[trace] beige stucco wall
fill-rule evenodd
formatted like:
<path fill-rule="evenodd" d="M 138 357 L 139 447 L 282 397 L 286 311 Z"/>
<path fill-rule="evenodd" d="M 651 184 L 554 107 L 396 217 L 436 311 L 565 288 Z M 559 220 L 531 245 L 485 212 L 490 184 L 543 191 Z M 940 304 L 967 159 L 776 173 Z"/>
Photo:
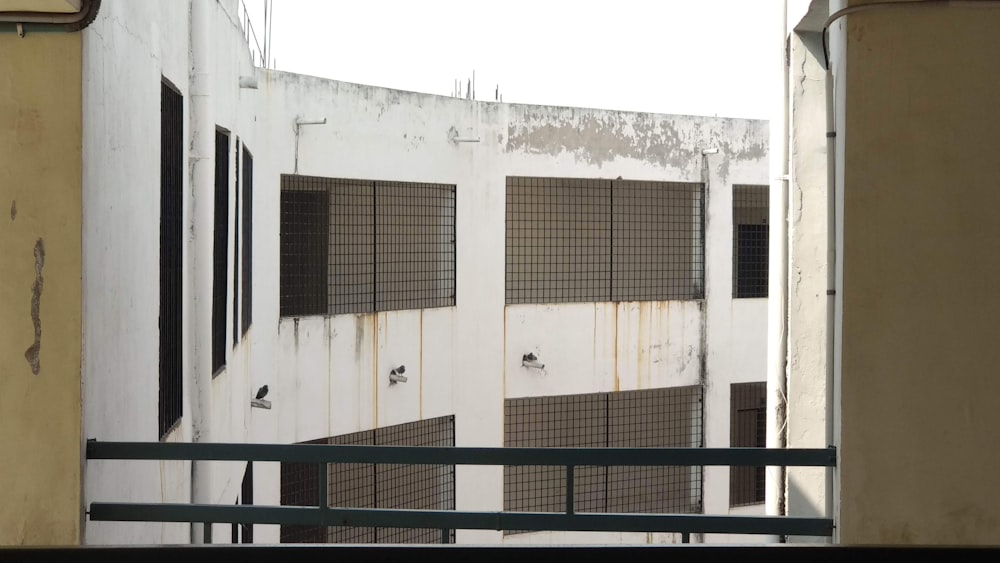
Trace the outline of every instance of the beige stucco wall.
<path fill-rule="evenodd" d="M 81 304 L 81 39 L 78 33 L 28 33 L 23 39 L 12 33 L 0 33 L 0 209 L 0 363 L 0 453 L 0 544 L 74 544 L 79 542 L 80 518 L 81 407 L 80 396 Z"/>
<path fill-rule="evenodd" d="M 844 162 L 843 334 L 840 465 L 840 541 L 845 544 L 890 543 L 1000 544 L 1000 415 L 996 400 L 1000 397 L 1000 295 L 996 283 L 1000 273 L 1000 163 L 1000 74 L 996 69 L 996 55 L 1000 50 L 1000 9 L 958 6 L 872 10 L 848 16 L 846 109 Z"/>

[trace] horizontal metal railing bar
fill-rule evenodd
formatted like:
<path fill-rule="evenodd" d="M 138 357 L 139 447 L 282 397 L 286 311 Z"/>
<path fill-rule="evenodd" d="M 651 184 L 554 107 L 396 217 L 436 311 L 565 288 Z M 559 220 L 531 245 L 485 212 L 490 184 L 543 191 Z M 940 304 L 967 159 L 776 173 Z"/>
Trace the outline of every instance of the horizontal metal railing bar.
<path fill-rule="evenodd" d="M 319 463 L 370 463 L 476 465 L 675 466 L 746 466 L 833 467 L 836 463 L 836 450 L 832 448 L 796 449 L 762 448 L 512 448 L 385 446 L 295 444 L 177 443 L 115 442 L 88 441 L 86 450 L 87 460 L 175 460 L 260 461 Z"/>
<path fill-rule="evenodd" d="M 509 545 L 420 545 L 292 544 L 270 545 L 250 544 L 106 546 L 22 546 L 0 547 L 0 558 L 21 563 L 99 562 L 106 563 L 153 560 L 228 560 L 231 555 L 240 563 L 287 561 L 302 563 L 341 561 L 391 563 L 413 563 L 419 561 L 431 561 L 435 563 L 518 563 L 565 561 L 576 563 L 605 563 L 619 561 L 631 563 L 787 563 L 852 562 L 870 560 L 993 562 L 1000 560 L 1000 546 L 881 545 L 873 546 L 813 544 L 690 544 L 539 546 Z"/>
<path fill-rule="evenodd" d="M 833 531 L 832 519 L 773 516 L 726 516 L 695 514 L 559 513 L 515 512 L 480 512 L 392 509 L 333 508 L 278 506 L 111 503 L 95 502 L 90 505 L 90 519 L 96 521 L 136 521 L 242 523 L 317 526 L 357 526 L 499 530 L 659 532 L 691 533 L 772 534 L 816 536 L 831 536 Z"/>

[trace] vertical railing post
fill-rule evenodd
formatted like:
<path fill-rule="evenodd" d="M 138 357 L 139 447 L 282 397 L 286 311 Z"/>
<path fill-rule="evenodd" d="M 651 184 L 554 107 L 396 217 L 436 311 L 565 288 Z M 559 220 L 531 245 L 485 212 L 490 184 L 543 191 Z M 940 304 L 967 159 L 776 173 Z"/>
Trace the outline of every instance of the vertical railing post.
<path fill-rule="evenodd" d="M 450 529 L 446 528 L 442 528 L 442 544 L 449 544 L 450 542 Z"/>
<path fill-rule="evenodd" d="M 212 543 L 212 522 L 204 522 L 203 525 L 203 543 L 208 544 Z"/>
<path fill-rule="evenodd" d="M 574 515 L 574 465 L 567 465 L 566 468 L 567 473 L 566 480 L 566 511 L 567 515 Z"/>

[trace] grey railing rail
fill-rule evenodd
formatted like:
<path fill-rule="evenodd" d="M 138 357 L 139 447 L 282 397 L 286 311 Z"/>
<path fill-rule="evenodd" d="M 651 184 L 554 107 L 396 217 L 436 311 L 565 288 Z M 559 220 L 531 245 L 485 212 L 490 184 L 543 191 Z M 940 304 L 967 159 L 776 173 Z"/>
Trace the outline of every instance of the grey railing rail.
<path fill-rule="evenodd" d="M 319 500 L 318 506 L 196 505 L 191 504 L 91 502 L 89 512 L 91 521 L 132 521 L 228 523 L 459 529 L 580 531 L 659 532 L 681 533 L 686 541 L 691 533 L 712 533 L 832 536 L 833 519 L 778 516 L 745 516 L 690 514 L 579 513 L 574 511 L 574 468 L 578 466 L 747 466 L 834 467 L 837 461 L 835 448 L 801 449 L 731 448 L 511 448 L 372 446 L 301 444 L 166 443 L 88 441 L 86 452 L 88 460 L 189 460 L 315 463 L 317 467 Z M 566 512 L 478 512 L 439 510 L 339 508 L 327 506 L 327 463 L 377 463 L 465 465 L 530 465 L 566 467 Z"/>

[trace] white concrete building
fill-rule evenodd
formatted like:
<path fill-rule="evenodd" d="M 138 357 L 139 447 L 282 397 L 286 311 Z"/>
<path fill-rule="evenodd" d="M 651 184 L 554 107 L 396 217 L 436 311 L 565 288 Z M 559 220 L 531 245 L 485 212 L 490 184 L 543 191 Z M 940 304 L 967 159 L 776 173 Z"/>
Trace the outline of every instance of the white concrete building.
<path fill-rule="evenodd" d="M 241 28 L 236 1 L 147 3 L 106 1 L 82 37 L 82 440 L 297 443 L 453 415 L 454 446 L 504 446 L 505 400 L 690 387 L 698 409 L 684 430 L 694 446 L 731 447 L 732 384 L 763 383 L 766 376 L 766 279 L 768 124 L 763 121 L 495 103 L 357 85 L 255 67 Z M 84 461 L 82 504 L 99 501 L 228 503 L 246 500 L 244 463 Z M 384 247 L 373 233 L 370 251 L 340 256 L 336 219 L 361 220 L 333 186 L 353 186 L 369 181 L 373 195 L 385 181 L 406 193 L 416 183 L 442 187 L 444 205 L 433 210 L 433 252 L 406 238 L 416 227 L 405 227 Z M 294 191 L 295 175 L 319 182 L 331 214 L 319 241 L 322 295 L 319 313 L 283 315 L 283 219 L 293 221 L 282 192 Z M 430 265 L 451 276 L 429 291 L 442 300 L 432 308 L 378 305 L 391 289 L 363 280 L 373 304 L 345 302 L 336 268 L 411 251 L 445 258 Z M 709 467 L 686 476 L 691 505 L 707 514 L 764 513 L 755 490 L 734 508 L 729 468 Z M 81 542 L 93 544 L 187 542 L 200 533 L 186 524 L 104 523 L 84 520 Z M 453 480 L 455 509 L 497 512 L 505 507 L 504 469 L 458 467 Z M 456 542 L 677 542 L 672 534 L 512 534 L 459 530 Z M 275 463 L 256 463 L 250 483 L 255 504 L 281 504 L 281 471 Z M 409 196 L 373 196 L 375 213 L 410 213 Z M 278 526 L 256 526 L 254 542 L 273 543 L 281 539 Z M 251 398 L 266 384 L 270 409 L 251 408 Z M 213 541 L 229 541 L 229 526 L 215 525 Z M 404 364 L 406 382 L 390 382 L 390 371 Z M 740 204 L 733 194 L 764 195 L 757 203 Z M 544 368 L 523 367 L 522 358 L 530 352 Z M 331 314 L 337 304 L 369 310 Z M 358 276 L 382 271 L 368 263 Z"/>

